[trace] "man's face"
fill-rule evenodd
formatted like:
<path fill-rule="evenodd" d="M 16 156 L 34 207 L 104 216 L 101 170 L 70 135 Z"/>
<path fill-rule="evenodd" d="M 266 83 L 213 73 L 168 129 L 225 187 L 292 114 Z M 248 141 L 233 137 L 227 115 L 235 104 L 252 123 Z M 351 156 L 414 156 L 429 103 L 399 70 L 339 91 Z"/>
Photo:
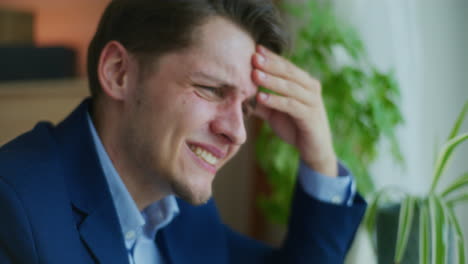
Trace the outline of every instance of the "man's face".
<path fill-rule="evenodd" d="M 132 101 L 123 117 L 127 124 L 124 135 L 124 149 L 133 160 L 134 165 L 139 167 L 144 171 L 143 175 L 130 175 L 139 178 L 138 182 L 148 184 L 161 184 L 161 181 L 168 185 L 173 193 L 193 204 L 201 204 L 211 197 L 214 176 L 220 167 L 232 158 L 246 139 L 244 120 L 248 100 L 255 95 L 257 89 L 251 78 L 252 67 L 251 62 L 255 49 L 255 44 L 251 37 L 236 26 L 221 18 L 212 18 L 197 31 L 198 36 L 192 47 L 187 50 L 167 54 L 159 58 L 157 64 L 144 74 L 138 74 L 145 77 L 135 83 L 135 87 L 129 95 Z"/>

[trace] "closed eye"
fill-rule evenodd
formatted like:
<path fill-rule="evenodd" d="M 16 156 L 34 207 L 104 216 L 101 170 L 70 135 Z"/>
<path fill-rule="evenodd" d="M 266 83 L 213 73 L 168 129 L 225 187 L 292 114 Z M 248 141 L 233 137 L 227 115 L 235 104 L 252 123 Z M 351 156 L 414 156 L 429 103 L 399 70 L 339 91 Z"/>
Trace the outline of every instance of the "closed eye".
<path fill-rule="evenodd" d="M 203 89 L 204 89 L 213 93 L 214 93 L 218 92 L 216 90 L 219 88 L 214 87 L 199 85 L 196 86 Z"/>
<path fill-rule="evenodd" d="M 216 87 L 201 85 L 193 85 L 201 90 L 202 90 L 204 97 L 209 97 L 210 100 L 214 96 L 218 98 L 222 98 L 224 95 L 224 89 Z"/>

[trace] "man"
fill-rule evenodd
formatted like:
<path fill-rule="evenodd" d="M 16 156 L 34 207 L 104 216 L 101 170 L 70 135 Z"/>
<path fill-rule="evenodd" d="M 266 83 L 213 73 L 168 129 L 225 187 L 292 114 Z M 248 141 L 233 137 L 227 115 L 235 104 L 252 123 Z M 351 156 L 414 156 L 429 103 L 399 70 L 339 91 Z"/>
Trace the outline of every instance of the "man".
<path fill-rule="evenodd" d="M 2 212 L 0 231 L 0 263 L 175 263 L 342 263 L 365 209 L 365 202 L 354 193 L 351 176 L 338 163 L 333 147 L 319 82 L 278 55 L 285 42 L 275 11 L 268 0 L 217 1 L 213 0 L 113 0 L 105 11 L 89 50 L 89 77 L 92 97 L 84 102 L 57 127 L 43 123 L 3 147 L 0 151 L 0 205 Z M 212 182 L 218 169 L 232 157 L 246 140 L 244 121 L 250 115 L 255 115 L 267 121 L 281 138 L 299 149 L 301 156 L 300 180 L 295 195 L 289 232 L 282 248 L 275 249 L 236 234 L 221 223 L 211 196 Z M 270 89 L 277 94 L 257 93 L 258 85 Z"/>

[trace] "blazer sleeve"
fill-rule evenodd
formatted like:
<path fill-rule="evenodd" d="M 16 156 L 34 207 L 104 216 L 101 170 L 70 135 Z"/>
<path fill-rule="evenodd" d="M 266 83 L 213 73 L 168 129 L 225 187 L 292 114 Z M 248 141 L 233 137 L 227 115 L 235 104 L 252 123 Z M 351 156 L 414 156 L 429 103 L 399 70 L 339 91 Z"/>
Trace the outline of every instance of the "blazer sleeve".
<path fill-rule="evenodd" d="M 26 213 L 20 200 L 12 187 L 0 176 L 0 209 L 1 213 L 0 222 L 0 263 L 4 264 L 23 263 L 28 263 L 33 264 L 37 262 L 36 252 L 34 246 L 32 233 Z"/>
<path fill-rule="evenodd" d="M 227 234 L 230 253 L 230 263 L 273 263 L 282 264 L 286 263 L 291 264 L 338 264 L 343 263 L 366 209 L 366 203 L 360 195 L 356 195 L 353 206 L 340 205 L 336 205 L 319 201 L 307 195 L 299 185 L 297 185 L 293 201 L 292 208 L 287 235 L 281 248 L 274 249 L 257 241 L 242 236 L 228 229 Z"/>

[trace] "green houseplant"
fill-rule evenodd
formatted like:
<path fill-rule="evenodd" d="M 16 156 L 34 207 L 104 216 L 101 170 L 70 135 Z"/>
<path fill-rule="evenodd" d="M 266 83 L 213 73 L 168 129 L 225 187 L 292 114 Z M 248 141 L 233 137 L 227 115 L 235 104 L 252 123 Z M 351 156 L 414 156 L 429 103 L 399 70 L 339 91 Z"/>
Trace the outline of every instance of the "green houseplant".
<path fill-rule="evenodd" d="M 378 70 L 367 60 L 364 47 L 355 31 L 345 23 L 339 20 L 334 13 L 330 1 L 308 0 L 297 4 L 281 5 L 281 9 L 286 13 L 295 26 L 294 48 L 288 59 L 322 81 L 323 95 L 332 128 L 336 153 L 351 170 L 355 176 L 358 189 L 364 195 L 374 192 L 374 185 L 367 169 L 377 155 L 377 143 L 382 139 L 389 140 L 395 159 L 403 161 L 394 133 L 396 126 L 402 122 L 402 117 L 397 105 L 399 98 L 399 91 L 396 82 L 391 74 L 383 73 Z M 256 140 L 257 146 L 257 159 L 260 166 L 267 176 L 272 192 L 259 198 L 259 203 L 268 220 L 274 223 L 283 224 L 287 222 L 299 157 L 298 151 L 275 136 L 268 126 L 264 124 Z M 346 64 L 338 63 L 336 59 L 336 52 L 341 52 L 350 62 Z"/>
<path fill-rule="evenodd" d="M 461 143 L 468 140 L 468 133 L 458 133 L 468 111 L 468 100 L 457 119 L 447 140 L 438 154 L 434 169 L 432 183 L 426 195 L 422 196 L 417 196 L 404 192 L 404 197 L 400 203 L 397 224 L 397 234 L 394 241 L 387 241 L 395 244 L 385 249 L 390 251 L 394 263 L 406 263 L 407 258 L 412 258 L 420 263 L 431 263 L 436 264 L 455 263 L 453 257 L 456 257 L 456 263 L 464 264 L 466 263 L 464 238 L 460 224 L 454 212 L 454 207 L 460 203 L 468 201 L 466 190 L 468 186 L 468 171 L 453 181 L 445 188 L 441 189 L 440 181 L 455 150 Z M 365 225 L 370 233 L 374 235 L 376 228 L 376 217 L 386 198 L 389 194 L 395 193 L 395 189 L 386 188 L 376 193 L 369 207 L 365 221 Z M 381 263 L 392 263 L 390 259 L 381 259 Z M 407 252 L 408 247 L 412 247 L 414 252 Z M 415 243 L 408 243 L 412 236 Z"/>

